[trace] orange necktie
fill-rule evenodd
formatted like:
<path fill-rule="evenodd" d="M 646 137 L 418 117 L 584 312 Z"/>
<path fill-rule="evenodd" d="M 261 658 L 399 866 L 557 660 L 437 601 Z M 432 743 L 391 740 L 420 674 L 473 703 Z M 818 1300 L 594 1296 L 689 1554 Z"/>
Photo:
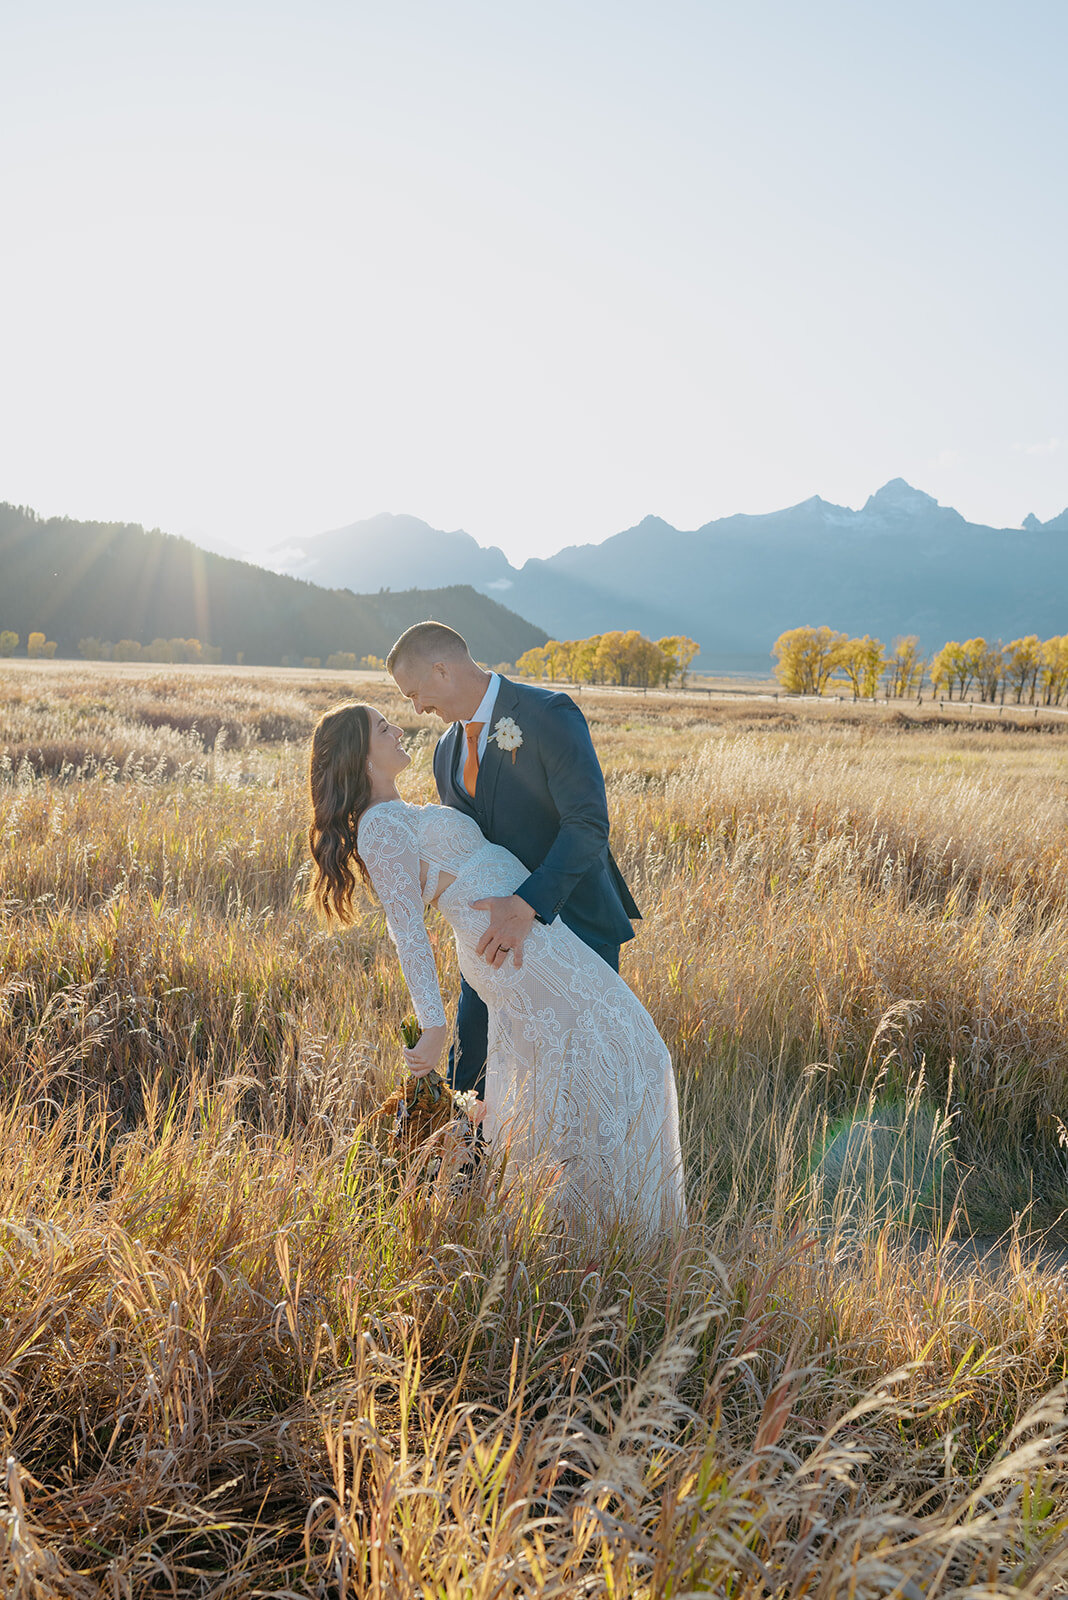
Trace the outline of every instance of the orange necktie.
<path fill-rule="evenodd" d="M 465 732 L 467 747 L 463 775 L 465 786 L 470 796 L 474 796 L 479 768 L 478 745 L 479 737 L 484 724 L 480 722 L 472 722 L 465 725 Z"/>

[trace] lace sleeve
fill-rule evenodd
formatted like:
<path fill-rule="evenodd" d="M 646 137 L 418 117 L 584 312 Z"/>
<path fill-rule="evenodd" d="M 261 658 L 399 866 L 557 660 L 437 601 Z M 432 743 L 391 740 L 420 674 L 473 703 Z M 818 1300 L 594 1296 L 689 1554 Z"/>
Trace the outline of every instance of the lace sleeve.
<path fill-rule="evenodd" d="M 433 952 L 426 932 L 420 884 L 420 861 L 416 830 L 403 810 L 390 803 L 376 805 L 361 818 L 358 835 L 359 849 L 384 912 L 418 1019 L 423 1028 L 445 1025 L 446 1020 Z"/>

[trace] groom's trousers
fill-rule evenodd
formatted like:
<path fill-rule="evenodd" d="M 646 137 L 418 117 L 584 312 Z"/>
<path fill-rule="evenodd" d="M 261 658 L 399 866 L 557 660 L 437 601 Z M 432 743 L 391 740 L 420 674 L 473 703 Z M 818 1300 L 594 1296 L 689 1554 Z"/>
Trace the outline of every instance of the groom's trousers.
<path fill-rule="evenodd" d="M 488 1014 L 485 1004 L 473 988 L 462 980 L 457 1013 L 456 1033 L 449 1052 L 448 1063 L 449 1084 L 458 1092 L 475 1091 L 480 1099 L 484 1098 L 488 1036 Z M 589 947 L 618 973 L 620 945 L 604 945 L 585 940 Z"/>

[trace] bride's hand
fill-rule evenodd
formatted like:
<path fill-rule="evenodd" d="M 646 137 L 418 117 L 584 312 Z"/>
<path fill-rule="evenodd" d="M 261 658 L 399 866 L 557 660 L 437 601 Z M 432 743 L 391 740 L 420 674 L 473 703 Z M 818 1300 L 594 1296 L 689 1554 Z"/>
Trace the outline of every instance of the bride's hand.
<path fill-rule="evenodd" d="M 415 1077 L 425 1076 L 438 1066 L 448 1038 L 448 1028 L 444 1025 L 425 1028 L 415 1046 L 402 1050 L 411 1075 Z"/>

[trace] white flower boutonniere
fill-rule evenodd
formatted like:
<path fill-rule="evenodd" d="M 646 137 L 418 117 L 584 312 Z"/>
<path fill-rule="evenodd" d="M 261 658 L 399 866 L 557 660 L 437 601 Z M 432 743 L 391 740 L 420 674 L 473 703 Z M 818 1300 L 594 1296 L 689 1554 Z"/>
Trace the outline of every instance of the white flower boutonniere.
<path fill-rule="evenodd" d="M 523 735 L 517 723 L 511 717 L 505 717 L 498 721 L 491 736 L 502 751 L 510 751 L 513 764 L 516 758 L 516 753 L 523 743 Z"/>

